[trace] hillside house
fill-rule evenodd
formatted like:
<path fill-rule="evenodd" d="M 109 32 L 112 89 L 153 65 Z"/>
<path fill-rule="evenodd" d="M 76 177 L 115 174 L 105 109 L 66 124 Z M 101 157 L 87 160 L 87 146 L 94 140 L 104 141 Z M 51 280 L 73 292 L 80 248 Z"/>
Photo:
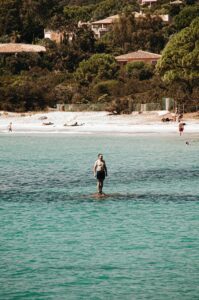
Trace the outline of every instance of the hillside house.
<path fill-rule="evenodd" d="M 113 24 L 119 21 L 120 15 L 118 14 L 116 15 L 114 15 L 101 20 L 95 21 L 90 23 L 91 30 L 94 32 L 95 37 L 99 39 L 100 38 L 109 31 L 110 31 Z M 157 17 L 161 18 L 163 22 L 167 23 L 170 22 L 170 18 L 168 14 L 164 14 L 166 15 L 152 15 L 153 18 Z M 135 19 L 147 17 L 145 16 L 147 15 L 141 12 L 133 12 Z M 79 23 L 80 25 L 81 27 L 81 23 Z M 87 24 L 88 26 L 88 23 Z"/>
<path fill-rule="evenodd" d="M 101 20 L 96 21 L 91 23 L 91 29 L 94 33 L 96 37 L 96 38 L 100 38 L 109 31 L 114 22 L 116 22 L 118 21 L 120 16 L 118 15 L 114 15 Z"/>
<path fill-rule="evenodd" d="M 86 27 L 91 28 L 92 32 L 93 31 L 96 38 L 99 39 L 108 32 L 110 31 L 114 23 L 115 23 L 120 20 L 120 15 L 118 14 L 116 15 L 110 16 L 104 19 L 95 21 L 93 22 L 85 22 L 79 21 L 78 23 L 78 27 Z M 57 30 L 44 29 L 44 38 L 47 38 L 59 44 L 63 41 L 64 37 L 67 36 L 68 41 L 72 41 L 74 34 L 73 32 L 65 32 Z M 157 17 L 161 18 L 163 22 L 167 23 L 170 22 L 170 18 L 168 14 L 164 14 L 166 15 L 152 15 L 153 18 Z M 146 16 L 147 15 L 141 12 L 132 12 L 133 16 L 134 15 L 135 19 L 141 18 L 145 18 Z"/>
<path fill-rule="evenodd" d="M 59 44 L 60 43 L 62 42 L 63 36 L 63 32 L 57 31 L 46 29 L 44 29 L 44 38 L 47 38 Z"/>
<path fill-rule="evenodd" d="M 73 35 L 75 35 L 71 32 L 67 33 L 62 31 L 56 30 L 58 31 L 48 29 L 44 29 L 44 38 L 47 38 L 57 43 L 58 44 L 62 43 L 62 42 L 67 35 L 67 38 L 70 42 L 73 38 Z"/>
<path fill-rule="evenodd" d="M 140 50 L 126 54 L 115 57 L 116 60 L 121 66 L 126 64 L 130 62 L 142 62 L 151 64 L 155 65 L 157 62 L 159 58 L 160 60 L 161 55 L 154 53 L 149 52 Z"/>

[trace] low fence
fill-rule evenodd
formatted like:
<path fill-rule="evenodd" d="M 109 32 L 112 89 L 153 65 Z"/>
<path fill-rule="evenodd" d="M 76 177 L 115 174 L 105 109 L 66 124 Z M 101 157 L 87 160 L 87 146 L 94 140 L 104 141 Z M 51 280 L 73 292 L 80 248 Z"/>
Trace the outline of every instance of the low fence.
<path fill-rule="evenodd" d="M 193 105 L 188 104 L 184 104 L 178 105 L 176 107 L 178 112 L 183 113 L 191 112 L 195 112 L 199 111 L 199 103 L 194 105 L 192 104 Z"/>
<path fill-rule="evenodd" d="M 175 102 L 162 101 L 161 103 L 134 103 L 133 101 L 129 100 L 128 99 L 126 110 L 130 111 L 129 112 L 133 111 L 144 112 L 154 111 L 165 110 L 170 110 L 168 111 L 173 112 L 177 111 L 182 113 L 191 112 L 195 112 L 199 111 L 199 104 L 197 105 L 184 105 L 186 104 L 180 105 L 175 105 Z M 94 104 L 88 103 L 90 104 L 57 104 L 56 110 L 61 111 L 68 111 L 72 112 L 79 111 L 105 111 L 109 105 L 111 103 L 92 103 Z"/>
<path fill-rule="evenodd" d="M 72 112 L 79 111 L 88 111 L 86 110 L 93 111 L 102 111 L 106 110 L 107 104 L 103 103 L 104 104 L 98 103 L 94 104 L 94 103 L 92 104 L 57 104 L 57 107 L 56 107 L 58 111 L 68 111 Z"/>
<path fill-rule="evenodd" d="M 57 104 L 57 105 L 56 109 L 59 111 L 72 111 L 70 112 L 77 111 L 88 111 L 86 110 L 93 111 L 103 111 L 107 109 L 108 105 L 108 103 L 97 103 L 95 104 Z M 139 104 L 141 103 L 136 104 L 131 101 L 128 101 L 128 107 L 127 107 L 129 111 L 141 111 L 139 112 L 150 111 L 160 110 L 162 109 L 160 104 L 158 103 L 153 103 Z"/>
<path fill-rule="evenodd" d="M 131 105 L 131 110 L 134 111 L 144 112 L 148 111 L 152 111 L 161 110 L 161 105 L 158 103 L 147 103 L 143 104 L 137 103 L 139 104 L 131 104 L 130 107 Z"/>
<path fill-rule="evenodd" d="M 185 107 L 184 113 L 185 111 L 185 113 L 188 112 L 198 112 L 199 110 L 199 104 L 197 105 L 196 105 Z"/>

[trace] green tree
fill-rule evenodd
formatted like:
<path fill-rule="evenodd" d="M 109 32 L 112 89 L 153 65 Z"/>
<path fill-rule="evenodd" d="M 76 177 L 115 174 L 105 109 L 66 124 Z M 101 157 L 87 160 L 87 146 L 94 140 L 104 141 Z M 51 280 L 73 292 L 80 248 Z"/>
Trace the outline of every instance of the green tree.
<path fill-rule="evenodd" d="M 186 6 L 174 19 L 174 24 L 177 30 L 179 31 L 184 28 L 189 26 L 194 19 L 199 16 L 199 5 L 194 5 L 196 6 Z"/>
<path fill-rule="evenodd" d="M 73 23 L 78 23 L 78 21 L 88 21 L 91 19 L 91 15 L 94 8 L 94 6 L 92 5 L 88 6 L 65 6 L 64 9 L 64 16 L 67 21 L 68 24 Z"/>
<path fill-rule="evenodd" d="M 184 29 L 178 33 L 174 35 L 168 43 L 163 52 L 162 56 L 157 65 L 157 69 L 164 78 L 169 81 L 178 80 L 191 80 L 195 79 L 199 77 L 199 17 L 192 22 L 190 26 Z"/>
<path fill-rule="evenodd" d="M 53 11 L 56 7 L 56 0 L 0 0 L 0 36 L 3 36 L 7 35 L 17 42 L 19 41 L 31 43 L 35 41 L 38 38 L 42 38 L 44 33 L 43 32 L 45 26 L 52 15 Z"/>
<path fill-rule="evenodd" d="M 21 23 L 20 14 L 19 12 L 21 4 L 21 0 L 10 0 L 4 1 L 6 0 L 0 0 L 0 36 L 7 35 L 9 35 L 16 31 L 20 31 L 21 27 Z"/>
<path fill-rule="evenodd" d="M 20 12 L 22 25 L 21 31 L 22 37 L 22 41 L 30 43 L 34 42 L 36 38 L 42 38 L 44 34 L 44 27 L 42 23 L 42 19 L 39 12 L 38 0 L 23 0 L 20 8 Z"/>
<path fill-rule="evenodd" d="M 114 57 L 108 54 L 95 54 L 92 56 L 87 60 L 82 61 L 77 69 L 75 73 L 75 76 L 76 80 L 80 81 L 80 83 L 88 85 L 93 81 L 97 83 L 98 81 L 102 80 L 106 80 L 113 79 L 117 78 L 117 73 L 119 68 L 116 62 Z"/>
<path fill-rule="evenodd" d="M 131 46 L 132 42 L 132 35 L 133 29 L 135 26 L 135 19 L 132 13 L 129 14 L 121 15 L 118 21 L 114 24 L 112 32 L 112 37 L 113 44 L 117 45 L 124 49 L 124 51 L 128 51 L 128 46 Z"/>
<path fill-rule="evenodd" d="M 120 19 L 114 25 L 112 30 L 107 37 L 110 43 L 112 43 L 112 48 L 115 49 L 115 47 L 121 48 L 123 53 L 131 51 L 135 51 L 140 49 L 158 53 L 163 49 L 166 42 L 166 38 L 164 32 L 164 25 L 162 21 L 159 17 L 152 17 L 149 15 L 135 19 L 131 12 L 130 14 L 125 14 L 121 15 Z"/>
<path fill-rule="evenodd" d="M 61 73 L 57 74 L 48 72 L 47 70 L 43 70 L 38 68 L 35 68 L 23 73 L 23 75 L 7 76 L 0 76 L 0 109 L 4 110 L 15 111 L 24 111 L 33 110 L 44 109 L 48 106 L 54 106 L 57 100 L 54 93 L 56 86 L 61 84 L 66 78 L 65 74 Z"/>
<path fill-rule="evenodd" d="M 5 73 L 15 74 L 19 74 L 23 71 L 25 70 L 29 70 L 34 67 L 38 66 L 41 62 L 41 58 L 40 54 L 36 53 L 19 53 L 16 55 L 12 54 L 4 56 L 4 62 L 0 67 L 0 73 L 7 72 Z"/>
<path fill-rule="evenodd" d="M 153 75 L 153 71 L 154 67 L 153 66 L 149 64 L 145 64 L 144 62 L 130 62 L 132 63 L 128 63 L 125 67 L 126 73 L 129 78 L 138 78 L 140 80 L 145 80 L 150 79 Z"/>
<path fill-rule="evenodd" d="M 92 30 L 86 27 L 82 27 L 76 29 L 73 39 L 69 46 L 70 46 L 77 50 L 84 52 L 92 53 L 94 52 L 95 44 L 95 39 L 94 34 Z"/>
<path fill-rule="evenodd" d="M 101 81 L 99 82 L 95 85 L 93 87 L 94 94 L 99 96 L 102 95 L 114 95 L 114 96 L 119 94 L 120 90 L 120 82 L 117 80 L 109 80 L 105 81 Z M 105 98 L 106 100 L 106 97 Z M 103 98 L 102 99 L 103 101 Z"/>
<path fill-rule="evenodd" d="M 139 5 L 138 5 L 137 1 L 133 0 L 104 0 L 99 3 L 97 7 L 94 11 L 93 14 L 93 18 L 96 19 L 100 19 L 105 18 L 108 16 L 117 14 L 122 12 L 126 10 L 127 9 L 132 11 L 135 10 L 139 9 Z"/>

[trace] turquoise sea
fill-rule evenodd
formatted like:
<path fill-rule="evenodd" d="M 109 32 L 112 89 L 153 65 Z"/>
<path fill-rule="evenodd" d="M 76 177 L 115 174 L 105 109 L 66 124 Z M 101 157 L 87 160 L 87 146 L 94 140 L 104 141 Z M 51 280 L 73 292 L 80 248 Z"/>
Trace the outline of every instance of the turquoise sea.
<path fill-rule="evenodd" d="M 199 299 L 199 136 L 195 135 L 186 137 L 153 135 L 119 135 L 109 136 L 49 134 L 32 135 L 6 134 L 0 136 L 0 256 L 0 300 L 31 299 L 75 299 L 158 299 Z M 96 190 L 96 181 L 91 171 L 98 152 L 103 152 L 107 165 L 109 174 L 105 181 L 104 192 L 110 196 L 97 200 L 93 195 Z M 185 144 L 187 139 L 191 145 Z"/>

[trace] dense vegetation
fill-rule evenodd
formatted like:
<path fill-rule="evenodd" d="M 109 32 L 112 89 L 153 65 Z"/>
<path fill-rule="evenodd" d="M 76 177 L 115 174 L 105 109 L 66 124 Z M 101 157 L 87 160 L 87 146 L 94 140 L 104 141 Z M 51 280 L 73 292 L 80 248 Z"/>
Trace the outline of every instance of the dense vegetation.
<path fill-rule="evenodd" d="M 47 52 L 42 54 L 33 54 L 24 53 L 0 55 L 0 110 L 24 111 L 44 109 L 48 107 L 53 107 L 58 103 L 86 104 L 89 110 L 95 103 L 95 107 L 118 112 L 129 112 L 136 108 L 138 103 L 162 103 L 162 97 L 173 97 L 178 104 L 183 103 L 188 111 L 199 104 L 199 88 L 198 84 L 199 74 L 199 6 L 196 1 L 191 0 L 179 5 L 173 5 L 167 0 L 160 0 L 150 8 L 146 6 L 141 7 L 146 16 L 135 20 L 132 11 L 140 11 L 140 4 L 134 0 L 33 0 L 0 0 L 0 43 L 8 42 L 31 43 L 43 45 L 47 48 Z M 140 49 L 163 54 L 156 68 L 141 62 L 127 64 L 124 68 L 120 68 L 115 60 L 115 56 Z M 120 19 L 104 37 L 97 40 L 91 30 L 86 26 L 78 28 L 78 21 L 98 20 L 118 13 L 120 14 Z M 62 43 L 58 44 L 48 39 L 44 39 L 44 27 L 65 32 Z M 172 22 L 166 25 L 160 18 L 152 15 L 169 13 L 172 18 Z M 69 32 L 73 32 L 73 40 L 69 40 Z"/>

